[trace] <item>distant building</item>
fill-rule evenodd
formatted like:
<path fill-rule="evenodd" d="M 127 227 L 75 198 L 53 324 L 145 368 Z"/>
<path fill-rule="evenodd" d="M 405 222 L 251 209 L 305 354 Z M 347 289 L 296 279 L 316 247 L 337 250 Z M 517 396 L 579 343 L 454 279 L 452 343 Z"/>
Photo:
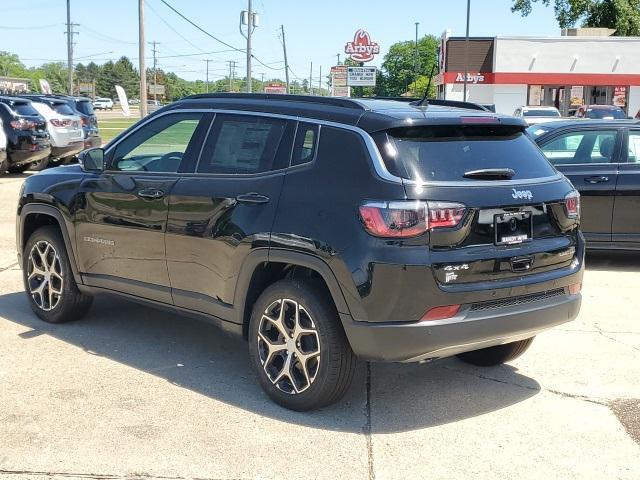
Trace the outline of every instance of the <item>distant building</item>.
<path fill-rule="evenodd" d="M 30 79 L 11 77 L 0 76 L 0 94 L 14 94 L 25 93 L 29 91 Z"/>
<path fill-rule="evenodd" d="M 519 105 L 556 106 L 563 115 L 572 115 L 579 106 L 585 104 L 619 105 L 630 117 L 640 110 L 640 37 L 612 37 L 613 29 L 584 29 L 564 29 L 561 37 L 470 37 L 467 54 L 464 37 L 451 37 L 449 30 L 443 34 L 441 41 L 440 72 L 435 80 L 439 97 L 454 100 L 463 100 L 465 57 L 468 57 L 467 101 L 485 104 L 494 104 L 498 113 L 512 114 Z"/>

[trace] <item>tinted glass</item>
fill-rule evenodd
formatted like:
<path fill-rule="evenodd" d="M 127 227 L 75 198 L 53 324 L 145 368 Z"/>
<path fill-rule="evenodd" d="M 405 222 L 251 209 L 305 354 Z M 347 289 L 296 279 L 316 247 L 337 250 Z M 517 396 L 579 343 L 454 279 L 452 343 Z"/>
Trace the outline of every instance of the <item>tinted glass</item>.
<path fill-rule="evenodd" d="M 626 116 L 623 110 L 619 109 L 587 109 L 585 116 L 588 118 L 597 119 L 606 119 L 610 118 L 615 119 L 625 119 Z"/>
<path fill-rule="evenodd" d="M 426 127 L 410 127 L 394 129 L 388 132 L 387 142 L 379 146 L 387 167 L 391 173 L 401 177 L 419 181 L 475 181 L 464 177 L 465 172 L 482 169 L 510 168 L 515 171 L 514 179 L 525 179 L 551 176 L 556 173 L 533 142 L 520 127 L 484 125 L 443 125 Z"/>
<path fill-rule="evenodd" d="M 13 109 L 17 114 L 21 115 L 30 116 L 39 115 L 39 114 L 35 108 L 33 107 L 31 103 L 17 103 L 19 104 L 14 104 Z"/>
<path fill-rule="evenodd" d="M 571 132 L 566 133 L 544 144 L 541 148 L 551 163 L 556 164 L 573 164 L 606 163 L 613 161 L 617 134 L 615 130 L 606 130 L 602 131 L 594 130 L 593 131 Z"/>
<path fill-rule="evenodd" d="M 292 166 L 307 163 L 312 161 L 315 155 L 318 133 L 318 125 L 299 122 L 298 126 L 291 163 Z"/>
<path fill-rule="evenodd" d="M 279 146 L 285 132 L 287 122 L 283 120 L 239 115 L 217 115 L 213 129 L 202 153 L 197 170 L 202 173 L 237 174 L 250 174 L 270 171 L 287 166 L 275 161 Z"/>
<path fill-rule="evenodd" d="M 533 110 L 529 109 L 523 111 L 523 116 L 526 117 L 560 117 L 560 113 L 558 111 L 545 109 L 539 109 Z"/>
<path fill-rule="evenodd" d="M 88 101 L 76 101 L 75 104 L 77 110 L 82 113 L 86 115 L 92 115 L 94 114 L 94 110 L 92 105 L 90 101 L 86 100 Z"/>
<path fill-rule="evenodd" d="M 165 115 L 149 123 L 127 137 L 116 147 L 110 169 L 124 171 L 163 172 L 177 172 L 182 160 L 187 154 L 195 132 L 202 118 L 203 113 L 181 113 Z"/>
<path fill-rule="evenodd" d="M 65 103 L 62 103 L 58 104 L 53 104 L 52 107 L 56 112 L 62 115 L 74 115 L 75 113 L 71 107 L 67 104 Z"/>
<path fill-rule="evenodd" d="M 527 134 L 531 137 L 535 139 L 551 130 L 552 129 L 539 125 L 535 125 L 526 129 Z"/>
<path fill-rule="evenodd" d="M 633 163 L 640 164 L 640 130 L 635 131 L 630 131 L 629 135 L 628 150 L 628 162 Z"/>

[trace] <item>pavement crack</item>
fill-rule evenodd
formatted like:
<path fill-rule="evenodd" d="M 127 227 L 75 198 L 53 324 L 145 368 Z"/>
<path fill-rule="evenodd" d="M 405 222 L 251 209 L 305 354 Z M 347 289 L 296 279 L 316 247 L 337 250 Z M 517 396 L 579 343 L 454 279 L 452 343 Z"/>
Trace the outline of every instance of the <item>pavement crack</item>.
<path fill-rule="evenodd" d="M 608 332 L 604 330 L 596 324 L 594 324 L 594 327 L 600 335 L 616 343 L 618 343 L 625 346 L 637 351 L 640 352 L 640 348 L 629 344 L 609 335 L 613 333 L 612 332 Z"/>
<path fill-rule="evenodd" d="M 371 434 L 372 430 L 371 415 L 371 367 L 370 362 L 366 362 L 366 400 L 363 408 L 366 420 L 365 424 L 362 428 L 366 441 L 368 465 L 368 480 L 375 480 L 375 475 L 373 455 L 372 439 Z"/>

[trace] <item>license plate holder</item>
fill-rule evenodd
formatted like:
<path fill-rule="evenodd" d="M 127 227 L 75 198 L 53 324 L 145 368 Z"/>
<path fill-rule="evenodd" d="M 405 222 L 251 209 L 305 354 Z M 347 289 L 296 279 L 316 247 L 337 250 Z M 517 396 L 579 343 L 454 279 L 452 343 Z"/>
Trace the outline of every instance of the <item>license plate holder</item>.
<path fill-rule="evenodd" d="M 532 240 L 533 224 L 532 212 L 524 211 L 522 212 L 508 212 L 494 215 L 494 223 L 495 245 L 512 245 L 527 242 Z"/>

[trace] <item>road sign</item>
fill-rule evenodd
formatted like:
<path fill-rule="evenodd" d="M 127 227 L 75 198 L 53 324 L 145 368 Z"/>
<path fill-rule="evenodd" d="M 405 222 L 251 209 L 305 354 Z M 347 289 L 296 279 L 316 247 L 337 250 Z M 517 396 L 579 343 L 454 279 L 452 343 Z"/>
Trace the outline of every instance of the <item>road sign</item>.
<path fill-rule="evenodd" d="M 350 89 L 347 83 L 348 67 L 344 65 L 339 65 L 337 66 L 333 66 L 330 71 L 331 77 L 331 96 L 338 97 L 350 97 Z"/>
<path fill-rule="evenodd" d="M 157 85 L 149 84 L 148 87 L 148 93 L 151 95 L 164 95 L 165 93 L 165 86 L 163 85 Z"/>
<path fill-rule="evenodd" d="M 348 67 L 347 84 L 349 86 L 376 86 L 376 77 L 377 67 Z"/>
<path fill-rule="evenodd" d="M 277 94 L 285 94 L 286 92 L 286 86 L 278 83 L 271 83 L 264 86 L 264 93 Z"/>

